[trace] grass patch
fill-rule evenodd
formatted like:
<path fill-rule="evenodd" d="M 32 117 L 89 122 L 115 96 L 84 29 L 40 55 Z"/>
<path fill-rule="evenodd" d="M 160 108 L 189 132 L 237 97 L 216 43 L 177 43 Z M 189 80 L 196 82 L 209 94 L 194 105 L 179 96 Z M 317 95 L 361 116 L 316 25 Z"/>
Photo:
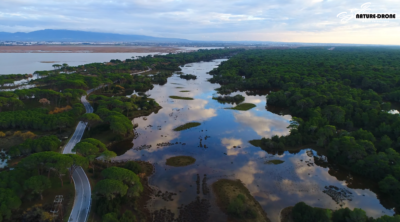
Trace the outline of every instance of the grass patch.
<path fill-rule="evenodd" d="M 246 111 L 251 109 L 257 106 L 255 104 L 247 103 L 243 103 L 241 104 L 240 104 L 234 107 L 230 108 L 225 108 L 227 109 L 231 109 L 235 110 Z"/>
<path fill-rule="evenodd" d="M 217 203 L 221 210 L 228 215 L 228 221 L 238 221 L 257 222 L 261 221 L 266 222 L 271 222 L 258 202 L 250 193 L 240 180 L 221 179 L 211 185 L 217 198 Z"/>
<path fill-rule="evenodd" d="M 190 90 L 181 90 L 183 91 L 179 91 L 182 92 L 190 92 Z"/>
<path fill-rule="evenodd" d="M 189 122 L 191 123 L 187 123 L 183 125 L 179 126 L 178 127 L 173 130 L 175 131 L 180 131 L 195 127 L 199 126 L 200 125 L 202 124 L 198 122 Z"/>
<path fill-rule="evenodd" d="M 185 87 L 174 87 L 178 89 L 183 89 Z"/>
<path fill-rule="evenodd" d="M 269 160 L 271 161 L 266 161 L 265 164 L 272 164 L 276 165 L 284 163 L 284 161 L 280 160 Z"/>
<path fill-rule="evenodd" d="M 195 163 L 196 159 L 192 157 L 188 156 L 178 156 L 174 157 L 171 157 L 166 160 L 166 165 L 177 167 L 181 167 L 190 165 L 194 163 Z"/>
<path fill-rule="evenodd" d="M 168 97 L 173 99 L 188 100 L 194 100 L 194 99 L 190 97 L 186 97 L 174 96 L 170 96 Z"/>

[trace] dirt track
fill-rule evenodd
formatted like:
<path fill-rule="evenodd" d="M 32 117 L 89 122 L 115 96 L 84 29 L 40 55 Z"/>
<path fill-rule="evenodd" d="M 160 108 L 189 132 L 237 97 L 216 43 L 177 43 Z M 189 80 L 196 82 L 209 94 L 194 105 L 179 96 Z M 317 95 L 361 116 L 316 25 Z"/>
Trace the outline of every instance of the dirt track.
<path fill-rule="evenodd" d="M 63 46 L 41 45 L 35 45 L 33 46 L 0 46 L 0 53 L 50 53 L 48 52 L 55 53 L 134 53 L 159 52 L 164 53 L 175 52 L 180 49 L 176 47 L 154 47 L 148 46 L 150 47 L 142 46 L 101 46 L 103 45 L 97 46 L 98 45 L 92 46 L 86 46 L 78 45 L 80 46 L 67 45 Z"/>

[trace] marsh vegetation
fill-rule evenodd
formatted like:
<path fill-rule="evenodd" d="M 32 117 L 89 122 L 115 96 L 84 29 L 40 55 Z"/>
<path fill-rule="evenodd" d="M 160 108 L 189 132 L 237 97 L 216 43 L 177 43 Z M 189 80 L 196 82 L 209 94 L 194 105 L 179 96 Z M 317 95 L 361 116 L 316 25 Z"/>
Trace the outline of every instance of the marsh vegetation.
<path fill-rule="evenodd" d="M 166 165 L 170 166 L 179 167 L 187 166 L 195 163 L 196 161 L 196 159 L 190 156 L 174 156 L 176 157 L 171 157 L 166 160 Z"/>

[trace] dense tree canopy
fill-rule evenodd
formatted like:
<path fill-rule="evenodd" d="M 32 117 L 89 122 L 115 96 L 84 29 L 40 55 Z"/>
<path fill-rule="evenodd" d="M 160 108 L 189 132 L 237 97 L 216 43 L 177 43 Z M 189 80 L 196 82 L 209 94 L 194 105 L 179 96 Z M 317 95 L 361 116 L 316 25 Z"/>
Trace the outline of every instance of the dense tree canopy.
<path fill-rule="evenodd" d="M 22 143 L 18 145 L 13 147 L 9 150 L 9 154 L 12 156 L 27 155 L 33 153 L 35 153 L 45 151 L 57 151 L 59 148 L 61 144 L 60 140 L 55 136 L 46 136 L 36 139 L 28 139 L 26 140 Z"/>
<path fill-rule="evenodd" d="M 348 208 L 340 208 L 342 209 L 332 211 L 332 210 L 313 207 L 309 206 L 303 202 L 300 202 L 295 205 L 292 210 L 292 218 L 294 222 L 400 222 L 400 215 L 392 216 L 388 216 L 386 215 L 375 219 L 366 215 L 366 212 L 361 209 L 357 208 L 351 210 Z"/>
<path fill-rule="evenodd" d="M 328 157 L 340 164 L 348 167 L 354 172 L 378 180 L 383 180 L 380 184 L 382 191 L 392 190 L 392 198 L 400 204 L 400 189 L 395 190 L 400 179 L 400 116 L 388 113 L 391 107 L 390 101 L 398 101 L 397 93 L 400 88 L 400 67 L 397 61 L 400 57 L 400 50 L 387 47 L 361 47 L 357 48 L 343 47 L 338 47 L 333 50 L 318 47 L 281 50 L 250 50 L 237 54 L 209 73 L 213 75 L 211 82 L 217 82 L 223 85 L 219 90 L 220 93 L 229 93 L 239 89 L 270 89 L 271 91 L 267 97 L 267 106 L 271 105 L 289 108 L 291 113 L 294 117 L 290 129 L 290 135 L 280 137 L 276 136 L 262 139 L 262 148 L 269 150 L 273 150 L 313 143 L 327 149 Z"/>

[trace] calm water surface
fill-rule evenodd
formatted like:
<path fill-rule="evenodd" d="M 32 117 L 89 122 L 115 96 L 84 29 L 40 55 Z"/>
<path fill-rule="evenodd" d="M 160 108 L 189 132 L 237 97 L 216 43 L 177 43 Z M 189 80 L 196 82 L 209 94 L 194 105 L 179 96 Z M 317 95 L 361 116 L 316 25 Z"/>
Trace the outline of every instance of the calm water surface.
<path fill-rule="evenodd" d="M 0 74 L 31 74 L 36 71 L 49 70 L 53 69 L 52 65 L 58 63 L 56 64 L 61 64 L 66 63 L 71 66 L 76 66 L 91 63 L 104 62 L 108 62 L 112 59 L 117 59 L 124 60 L 133 56 L 143 56 L 159 54 L 161 53 L 0 53 Z M 48 62 L 52 61 L 56 63 L 43 63 L 44 60 Z"/>
<path fill-rule="evenodd" d="M 112 59 L 117 59 L 124 60 L 128 58 L 140 56 L 154 55 L 159 54 L 164 55 L 168 53 L 150 52 L 144 53 L 0 53 L 0 74 L 31 74 L 36 71 L 49 70 L 53 69 L 52 65 L 58 63 L 56 64 L 61 64 L 66 63 L 71 66 L 75 66 L 82 65 L 90 63 L 108 62 Z M 181 49 L 177 52 L 195 51 L 202 49 L 212 49 L 223 48 L 221 47 L 178 47 Z M 55 63 L 43 63 L 43 61 L 47 62 L 51 61 Z"/>
<path fill-rule="evenodd" d="M 232 93 L 246 96 L 245 102 L 254 103 L 256 107 L 248 111 L 240 111 L 223 109 L 232 105 L 219 103 L 211 98 L 219 85 L 206 82 L 211 76 L 206 73 L 219 65 L 223 60 L 210 61 L 190 64 L 183 67 L 183 73 L 197 75 L 197 80 L 184 80 L 175 75 L 168 79 L 168 83 L 162 86 L 157 85 L 147 93 L 163 107 L 157 114 L 152 114 L 146 118 L 137 118 L 132 121 L 139 124 L 137 130 L 139 137 L 131 142 L 119 143 L 115 147 L 122 154 L 116 159 L 138 159 L 148 161 L 155 165 L 156 172 L 150 179 L 150 183 L 157 191 L 177 193 L 167 201 L 161 197 L 154 197 L 148 207 L 154 212 L 165 208 L 178 215 L 178 207 L 195 201 L 197 196 L 209 202 L 211 206 L 207 212 L 210 216 L 210 221 L 222 221 L 226 218 L 215 204 L 215 197 L 211 190 L 209 194 L 197 193 L 198 173 L 201 185 L 205 174 L 208 180 L 202 186 L 211 188 L 211 184 L 221 178 L 240 179 L 262 206 L 272 221 L 279 222 L 279 212 L 284 208 L 302 201 L 313 206 L 334 209 L 344 207 L 364 209 L 369 216 L 377 217 L 386 214 L 392 215 L 394 212 L 389 205 L 383 206 L 375 193 L 371 191 L 376 188 L 369 182 L 365 182 L 333 166 L 319 158 L 317 152 L 310 149 L 305 149 L 295 153 L 270 154 L 250 144 L 249 140 L 276 135 L 288 135 L 288 127 L 291 115 L 279 115 L 271 112 L 266 109 L 266 95 L 248 95 L 244 92 Z M 166 158 L 178 155 L 188 155 L 196 158 L 195 164 L 184 167 L 173 167 L 165 165 Z M 198 127 L 178 132 L 172 131 L 176 127 L 191 121 L 196 121 L 202 123 Z M 195 100 L 174 100 L 167 97 L 171 95 L 193 97 Z M 265 163 L 270 160 L 281 160 L 285 162 L 278 165 Z M 175 145 L 160 146 L 159 143 L 169 143 Z M 143 145 L 152 145 L 144 150 Z M 190 92 L 179 92 L 183 90 L 190 90 Z"/>

